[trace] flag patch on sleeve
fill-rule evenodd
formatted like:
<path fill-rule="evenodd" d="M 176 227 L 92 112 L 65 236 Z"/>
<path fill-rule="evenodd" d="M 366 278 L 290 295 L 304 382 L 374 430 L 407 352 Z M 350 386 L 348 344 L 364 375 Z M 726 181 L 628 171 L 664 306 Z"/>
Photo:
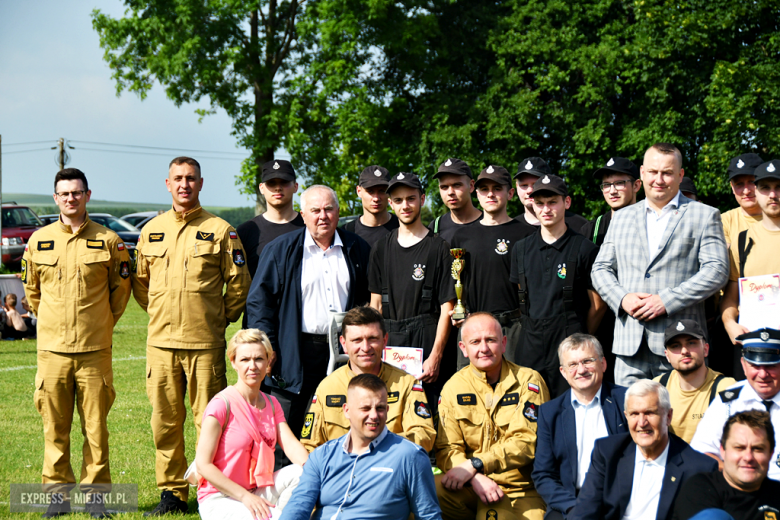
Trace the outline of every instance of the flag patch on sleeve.
<path fill-rule="evenodd" d="M 539 386 L 535 384 L 531 383 L 528 383 L 528 388 L 529 390 L 538 394 L 540 391 Z"/>
<path fill-rule="evenodd" d="M 237 239 L 237 233 L 233 231 L 229 231 L 229 235 L 230 239 Z"/>

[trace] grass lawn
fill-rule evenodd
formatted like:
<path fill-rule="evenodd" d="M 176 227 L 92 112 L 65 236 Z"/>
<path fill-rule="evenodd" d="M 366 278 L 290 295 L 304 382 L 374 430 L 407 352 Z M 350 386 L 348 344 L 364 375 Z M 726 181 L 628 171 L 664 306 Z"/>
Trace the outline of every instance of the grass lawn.
<path fill-rule="evenodd" d="M 155 483 L 154 472 L 155 451 L 150 424 L 151 408 L 145 392 L 145 354 L 148 317 L 131 297 L 126 311 L 114 330 L 113 364 L 116 399 L 108 418 L 110 436 L 110 462 L 113 483 L 138 484 L 139 513 L 118 515 L 124 519 L 142 518 L 142 512 L 150 510 L 157 504 L 160 495 Z M 36 341 L 0 341 L 0 401 L 2 408 L 0 415 L 0 434 L 3 438 L 0 446 L 0 518 L 39 519 L 41 513 L 9 514 L 9 483 L 40 483 L 44 448 L 42 420 L 33 403 L 34 379 L 36 368 Z M 78 414 L 75 410 L 71 438 L 71 465 L 78 480 L 82 457 L 81 450 L 83 441 Z M 195 449 L 195 430 L 189 410 L 185 426 L 187 461 L 193 460 Z M 197 503 L 194 488 L 190 488 L 189 511 L 196 511 Z M 228 384 L 233 384 L 237 378 L 235 373 L 228 365 Z M 240 322 L 231 325 L 226 333 L 228 338 L 239 328 Z M 91 518 L 85 514 L 74 514 L 64 518 Z M 176 518 L 200 518 L 196 513 Z"/>

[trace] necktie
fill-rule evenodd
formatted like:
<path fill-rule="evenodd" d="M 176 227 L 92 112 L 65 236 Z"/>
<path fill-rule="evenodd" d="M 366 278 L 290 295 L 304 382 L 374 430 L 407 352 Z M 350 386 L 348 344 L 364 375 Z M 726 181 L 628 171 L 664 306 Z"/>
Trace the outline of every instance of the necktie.
<path fill-rule="evenodd" d="M 773 403 L 773 401 L 771 400 L 763 400 L 762 402 L 768 412 L 770 412 L 770 409 Z"/>

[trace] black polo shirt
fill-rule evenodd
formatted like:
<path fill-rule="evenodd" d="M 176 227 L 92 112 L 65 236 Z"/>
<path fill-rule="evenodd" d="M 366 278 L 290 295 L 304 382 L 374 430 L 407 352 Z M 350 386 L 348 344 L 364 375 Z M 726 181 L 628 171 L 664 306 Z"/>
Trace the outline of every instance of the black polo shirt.
<path fill-rule="evenodd" d="M 565 216 L 565 221 L 569 229 L 582 234 L 581 230 L 584 225 L 589 222 L 583 217 L 566 209 Z M 513 218 L 516 220 L 522 225 L 526 236 L 529 236 L 539 229 L 541 224 L 534 225 L 529 223 L 525 218 L 525 213 L 522 213 Z"/>
<path fill-rule="evenodd" d="M 764 520 L 770 518 L 780 518 L 780 483 L 766 478 L 757 492 L 744 492 L 730 486 L 720 471 L 711 473 L 705 473 L 692 476 L 682 485 L 674 507 L 672 520 L 687 520 L 702 511 L 711 508 L 722 509 L 738 520 Z"/>
<path fill-rule="evenodd" d="M 298 213 L 296 217 L 290 222 L 281 224 L 268 221 L 262 214 L 250 220 L 239 225 L 236 231 L 245 249 L 247 265 L 251 277 L 253 277 L 256 271 L 260 254 L 265 246 L 272 241 L 280 236 L 305 226 L 302 216 Z"/>
<path fill-rule="evenodd" d="M 360 217 L 342 226 L 343 229 L 354 233 L 362 238 L 373 248 L 376 242 L 380 239 L 385 236 L 393 230 L 399 228 L 399 222 L 397 216 L 393 214 L 390 214 L 390 220 L 386 223 L 380 226 L 372 227 L 362 224 Z"/>
<path fill-rule="evenodd" d="M 611 210 L 591 221 L 589 221 L 581 228 L 580 233 L 593 243 L 599 247 L 603 244 L 604 239 L 611 222 L 612 212 Z M 596 229 L 596 224 L 598 220 L 598 229 Z"/>
<path fill-rule="evenodd" d="M 585 323 L 590 306 L 587 291 L 593 289 L 590 273 L 598 251 L 596 245 L 568 228 L 562 237 L 552 244 L 547 244 L 542 238 L 540 230 L 517 243 L 512 251 L 510 281 L 515 284 L 520 283 L 519 272 L 517 262 L 519 261 L 518 248 L 524 248 L 525 256 L 524 260 L 525 276 L 528 294 L 528 316 L 533 319 L 549 319 L 565 313 L 563 298 L 563 289 L 570 277 L 574 277 L 573 291 L 574 301 L 574 309 L 581 323 Z M 576 270 L 572 273 L 569 258 L 576 258 Z M 578 250 L 574 249 L 576 235 L 580 237 Z"/>
<path fill-rule="evenodd" d="M 475 220 L 466 224 L 457 224 L 452 221 L 451 213 L 447 212 L 439 218 L 438 231 L 437 236 L 440 237 L 448 243 L 450 242 L 457 231 L 463 227 L 476 225 L 482 218 L 482 214 Z M 428 225 L 428 229 L 433 232 L 436 224 L 436 218 Z"/>
<path fill-rule="evenodd" d="M 459 226 L 450 243 L 451 248 L 464 248 L 465 269 L 461 277 L 464 286 L 463 295 L 464 302 L 469 312 L 483 311 L 493 313 L 499 313 L 518 309 L 518 300 L 517 285 L 511 283 L 509 279 L 511 268 L 511 253 L 513 246 L 525 237 L 524 228 L 515 220 L 511 220 L 507 223 L 496 226 L 487 226 L 480 224 L 472 226 Z"/>

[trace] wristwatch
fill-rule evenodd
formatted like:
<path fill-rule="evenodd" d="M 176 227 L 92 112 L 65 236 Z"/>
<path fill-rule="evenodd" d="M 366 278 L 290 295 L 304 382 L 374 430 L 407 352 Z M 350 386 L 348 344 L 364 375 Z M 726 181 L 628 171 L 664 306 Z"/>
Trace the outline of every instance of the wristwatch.
<path fill-rule="evenodd" d="M 478 458 L 474 457 L 470 459 L 469 459 L 473 467 L 477 472 L 478 473 L 482 474 L 484 471 L 484 466 L 482 460 Z"/>

